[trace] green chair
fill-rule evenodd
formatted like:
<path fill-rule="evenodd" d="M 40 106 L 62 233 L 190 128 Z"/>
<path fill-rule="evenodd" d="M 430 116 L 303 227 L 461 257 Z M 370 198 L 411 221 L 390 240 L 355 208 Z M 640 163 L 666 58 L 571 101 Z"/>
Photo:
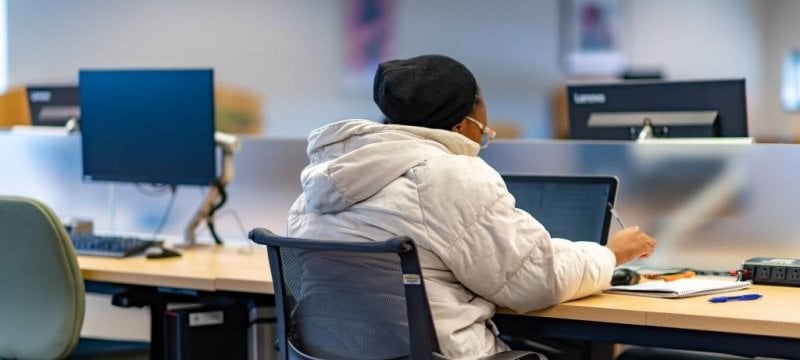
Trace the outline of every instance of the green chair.
<path fill-rule="evenodd" d="M 83 322 L 85 301 L 83 281 L 71 241 L 60 221 L 47 206 L 36 200 L 22 197 L 0 196 L 0 359 L 61 359 L 71 357 L 79 341 L 80 330 Z M 131 342 L 121 342 L 124 354 L 115 354 L 114 341 L 109 341 L 109 346 L 99 346 L 94 341 L 89 347 L 97 351 L 93 354 L 81 354 L 91 358 L 100 358 L 94 355 L 109 354 L 101 358 L 147 358 L 147 343 L 141 343 L 137 349 L 130 349 Z"/>

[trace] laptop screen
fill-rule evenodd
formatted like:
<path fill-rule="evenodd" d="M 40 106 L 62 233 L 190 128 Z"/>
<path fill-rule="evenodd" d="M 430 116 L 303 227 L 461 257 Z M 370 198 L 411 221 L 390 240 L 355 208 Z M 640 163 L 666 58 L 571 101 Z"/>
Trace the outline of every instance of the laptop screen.
<path fill-rule="evenodd" d="M 551 236 L 576 241 L 586 241 L 606 244 L 612 215 L 610 210 L 615 201 L 618 180 L 612 176 L 551 176 L 503 175 L 509 192 L 516 198 L 516 207 L 529 213 L 547 229 Z"/>

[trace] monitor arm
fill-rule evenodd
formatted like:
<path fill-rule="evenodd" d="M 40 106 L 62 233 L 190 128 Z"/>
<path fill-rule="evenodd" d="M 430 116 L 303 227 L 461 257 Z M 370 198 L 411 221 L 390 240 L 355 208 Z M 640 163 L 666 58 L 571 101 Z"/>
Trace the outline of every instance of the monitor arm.
<path fill-rule="evenodd" d="M 196 229 L 203 220 L 210 224 L 213 220 L 213 216 L 214 204 L 223 194 L 225 186 L 232 180 L 234 173 L 234 165 L 233 154 L 241 148 L 241 144 L 237 137 L 231 134 L 215 132 L 215 144 L 220 147 L 222 151 L 221 172 L 219 176 L 212 185 L 203 203 L 185 229 L 183 244 L 175 244 L 181 247 L 190 247 L 196 244 Z"/>
<path fill-rule="evenodd" d="M 638 133 L 635 138 L 637 142 L 641 142 L 654 137 L 653 132 L 652 123 L 650 118 L 644 118 L 641 130 Z M 630 127 L 631 135 L 633 135 L 636 131 L 635 127 Z"/>

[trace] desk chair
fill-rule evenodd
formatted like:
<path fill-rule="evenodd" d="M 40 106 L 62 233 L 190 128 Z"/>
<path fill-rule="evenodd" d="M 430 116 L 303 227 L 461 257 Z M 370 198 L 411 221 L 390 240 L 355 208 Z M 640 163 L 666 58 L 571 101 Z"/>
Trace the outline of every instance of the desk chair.
<path fill-rule="evenodd" d="M 415 245 L 409 237 L 396 237 L 384 241 L 368 242 L 324 241 L 277 236 L 266 229 L 258 228 L 250 232 L 250 239 L 267 247 L 276 300 L 277 328 L 279 359 L 424 359 L 441 358 Z M 528 355 L 539 358 L 536 354 L 519 351 L 510 351 L 488 358 L 493 360 L 523 358 Z"/>
<path fill-rule="evenodd" d="M 93 351 L 87 351 L 87 346 L 79 345 L 79 336 L 83 321 L 85 300 L 83 282 L 71 241 L 59 220 L 47 206 L 36 200 L 19 197 L 0 196 L 0 283 L 0 355 L 0 359 L 46 359 L 81 358 L 77 354 L 90 358 L 117 359 L 147 358 L 148 345 L 144 343 L 103 341 L 96 341 L 86 344 Z"/>

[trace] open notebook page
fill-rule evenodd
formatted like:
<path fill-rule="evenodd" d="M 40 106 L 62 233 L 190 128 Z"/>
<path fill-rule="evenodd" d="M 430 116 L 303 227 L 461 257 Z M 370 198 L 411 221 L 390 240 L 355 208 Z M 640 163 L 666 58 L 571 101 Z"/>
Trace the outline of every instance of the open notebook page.
<path fill-rule="evenodd" d="M 738 290 L 746 288 L 753 284 L 749 281 L 736 281 L 704 279 L 691 278 L 689 279 L 681 279 L 667 282 L 663 281 L 654 281 L 646 282 L 634 285 L 627 285 L 613 286 L 604 292 L 622 294 L 653 297 L 672 298 L 678 298 L 713 294 Z"/>

